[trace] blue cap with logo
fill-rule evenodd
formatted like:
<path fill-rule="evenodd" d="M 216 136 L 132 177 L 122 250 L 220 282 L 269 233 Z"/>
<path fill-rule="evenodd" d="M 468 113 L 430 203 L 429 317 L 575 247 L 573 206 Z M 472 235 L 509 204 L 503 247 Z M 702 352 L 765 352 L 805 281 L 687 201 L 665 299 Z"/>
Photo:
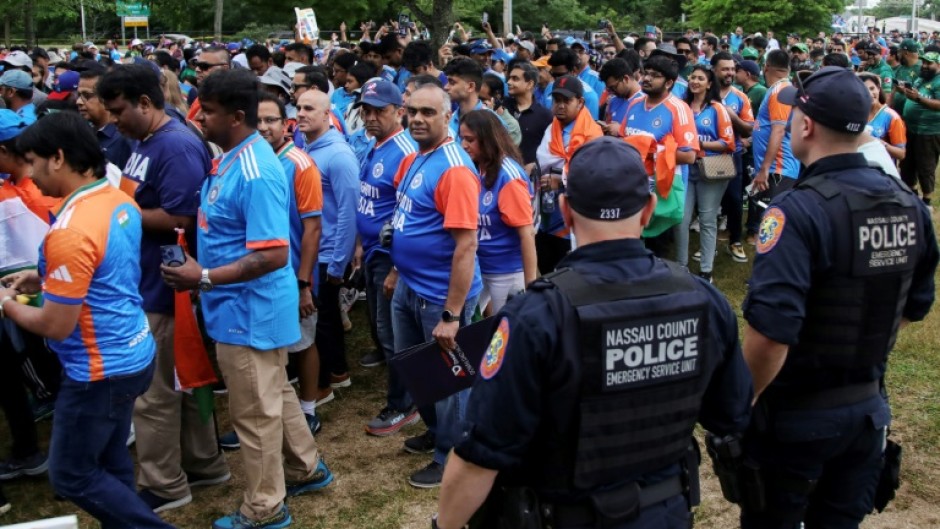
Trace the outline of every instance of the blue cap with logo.
<path fill-rule="evenodd" d="M 871 105 L 871 96 L 863 83 L 851 70 L 835 66 L 826 66 L 804 79 L 801 84 L 797 77 L 797 84 L 785 87 L 779 92 L 778 99 L 781 103 L 797 107 L 810 118 L 825 127 L 837 131 L 852 134 L 860 134 L 865 130 Z"/>
<path fill-rule="evenodd" d="M 31 75 L 21 70 L 10 70 L 3 73 L 0 77 L 0 86 L 8 87 L 20 90 L 32 89 L 32 79 Z"/>
<path fill-rule="evenodd" d="M 18 136 L 30 125 L 35 121 L 35 117 L 26 116 L 22 116 L 11 110 L 3 109 L 0 112 L 0 142 L 4 142 Z"/>
<path fill-rule="evenodd" d="M 571 158 L 568 170 L 566 193 L 568 203 L 572 209 L 587 218 L 598 220 L 618 220 L 628 218 L 640 211 L 648 202 L 650 195 L 649 181 L 643 159 L 635 147 L 628 144 L 621 139 L 607 136 L 593 140 L 580 147 Z"/>
<path fill-rule="evenodd" d="M 383 108 L 389 105 L 393 105 L 399 108 L 403 103 L 401 93 L 396 85 L 390 81 L 382 80 L 368 80 L 361 90 L 361 97 L 359 101 L 355 103 L 355 108 L 365 104 L 376 108 Z"/>

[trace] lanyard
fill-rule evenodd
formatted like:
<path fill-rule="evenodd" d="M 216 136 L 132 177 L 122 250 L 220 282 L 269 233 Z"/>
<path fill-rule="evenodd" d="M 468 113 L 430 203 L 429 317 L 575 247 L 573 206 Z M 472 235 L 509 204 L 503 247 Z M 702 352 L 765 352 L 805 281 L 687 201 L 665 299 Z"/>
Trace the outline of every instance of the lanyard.
<path fill-rule="evenodd" d="M 436 151 L 445 145 L 450 142 L 450 138 L 446 138 L 445 140 L 431 151 L 422 159 L 420 164 L 415 168 L 411 167 L 406 175 L 407 183 L 403 177 L 402 182 L 403 186 L 396 203 L 396 211 L 397 211 L 406 192 L 415 177 L 420 171 L 421 167 L 431 158 Z"/>

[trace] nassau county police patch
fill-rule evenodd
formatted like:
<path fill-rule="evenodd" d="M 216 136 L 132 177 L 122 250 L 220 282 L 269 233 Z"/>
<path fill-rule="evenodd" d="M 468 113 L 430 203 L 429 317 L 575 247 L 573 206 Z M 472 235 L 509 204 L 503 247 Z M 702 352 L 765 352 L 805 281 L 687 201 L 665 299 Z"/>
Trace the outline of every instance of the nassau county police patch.
<path fill-rule="evenodd" d="M 777 207 L 772 207 L 767 209 L 764 215 L 760 226 L 756 248 L 758 254 L 764 254 L 773 249 L 779 240 L 783 232 L 786 222 L 786 217 L 783 211 Z"/>
<path fill-rule="evenodd" d="M 480 373 L 483 379 L 489 380 L 495 376 L 500 369 L 504 359 L 509 337 L 509 323 L 508 318 L 503 317 L 498 326 L 482 359 L 480 369 Z"/>

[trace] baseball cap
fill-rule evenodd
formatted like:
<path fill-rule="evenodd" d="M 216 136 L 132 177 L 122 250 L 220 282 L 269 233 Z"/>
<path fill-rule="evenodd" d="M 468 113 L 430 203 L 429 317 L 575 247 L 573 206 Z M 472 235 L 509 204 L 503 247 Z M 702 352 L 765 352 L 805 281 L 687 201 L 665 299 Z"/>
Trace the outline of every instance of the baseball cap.
<path fill-rule="evenodd" d="M 590 46 L 582 40 L 578 39 L 575 39 L 569 46 L 570 48 L 579 47 L 583 49 L 583 50 L 587 50 L 590 49 Z"/>
<path fill-rule="evenodd" d="M 263 75 L 259 77 L 259 82 L 262 84 L 279 88 L 285 92 L 289 97 L 291 93 L 292 80 L 281 68 L 271 65 Z"/>
<path fill-rule="evenodd" d="M 757 60 L 759 57 L 759 53 L 756 48 L 751 47 L 747 47 L 740 51 L 742 56 L 745 60 Z"/>
<path fill-rule="evenodd" d="M 674 45 L 663 42 L 658 44 L 656 49 L 652 50 L 649 55 L 651 57 L 659 55 L 668 57 L 676 61 L 680 69 L 684 68 L 688 58 L 683 54 L 679 54 Z"/>
<path fill-rule="evenodd" d="M 854 134 L 859 134 L 865 130 L 871 103 L 871 97 L 863 83 L 851 70 L 835 66 L 828 66 L 822 68 L 801 82 L 799 77 L 795 78 L 797 84 L 785 87 L 779 92 L 778 99 L 781 103 L 797 107 L 813 120 L 832 130 Z"/>
<path fill-rule="evenodd" d="M 133 39 L 130 44 L 130 47 L 133 47 L 138 46 L 143 44 L 143 42 L 139 39 Z"/>
<path fill-rule="evenodd" d="M 470 50 L 471 55 L 490 53 L 494 52 L 492 46 L 485 42 L 481 42 L 473 45 Z"/>
<path fill-rule="evenodd" d="M 857 44 L 855 48 L 857 52 L 862 52 L 870 54 L 881 55 L 882 50 L 881 46 L 874 42 L 868 41 L 862 41 Z"/>
<path fill-rule="evenodd" d="M 518 42 L 518 46 L 525 49 L 531 54 L 535 52 L 535 48 L 534 44 L 530 41 L 525 40 L 523 41 Z"/>
<path fill-rule="evenodd" d="M 8 87 L 20 90 L 32 89 L 32 76 L 21 70 L 10 70 L 3 73 L 0 77 L 0 86 Z"/>
<path fill-rule="evenodd" d="M 618 220 L 627 218 L 637 213 L 647 204 L 650 194 L 649 181 L 642 158 L 636 149 L 619 138 L 601 137 L 585 144 L 577 150 L 571 158 L 568 169 L 566 191 L 567 202 L 573 210 L 588 218 L 598 220 Z"/>
<path fill-rule="evenodd" d="M 235 52 L 241 49 L 241 43 L 237 42 L 231 42 L 226 45 L 227 50 L 230 52 Z"/>
<path fill-rule="evenodd" d="M 553 86 L 551 94 L 553 96 L 557 94 L 567 98 L 579 98 L 584 96 L 584 90 L 581 79 L 571 74 L 562 76 L 555 80 Z"/>
<path fill-rule="evenodd" d="M 23 116 L 18 114 L 14 111 L 3 108 L 0 112 L 0 142 L 4 142 L 16 137 L 27 127 L 35 121 L 35 117 L 29 115 Z"/>
<path fill-rule="evenodd" d="M 744 60 L 736 65 L 738 69 L 741 69 L 756 77 L 760 77 L 760 67 L 755 61 L 751 60 Z"/>
<path fill-rule="evenodd" d="M 70 94 L 78 88 L 80 73 L 75 71 L 67 71 L 59 75 L 55 83 L 55 90 L 47 96 L 49 100 L 64 100 L 68 98 Z"/>
<path fill-rule="evenodd" d="M 90 48 L 95 47 L 94 43 L 91 41 L 85 41 L 83 45 L 84 48 Z"/>
<path fill-rule="evenodd" d="M 904 39 L 901 43 L 899 47 L 900 51 L 906 51 L 910 52 L 919 53 L 920 51 L 920 47 L 918 43 L 913 39 Z"/>
<path fill-rule="evenodd" d="M 2 62 L 15 67 L 25 67 L 32 68 L 33 64 L 32 59 L 24 52 L 20 50 L 9 52 L 2 60 Z"/>
<path fill-rule="evenodd" d="M 550 56 L 546 54 L 531 63 L 537 68 L 550 68 L 549 62 Z"/>
<path fill-rule="evenodd" d="M 393 105 L 399 108 L 403 103 L 401 93 L 395 84 L 389 81 L 383 80 L 370 80 L 362 87 L 360 100 L 355 103 L 354 107 L 358 107 L 362 105 L 367 105 L 377 108 L 383 108 L 389 105 Z"/>
<path fill-rule="evenodd" d="M 808 47 L 803 43 L 798 43 L 791 46 L 790 49 L 792 51 L 795 49 L 803 53 L 808 53 L 809 51 Z"/>
<path fill-rule="evenodd" d="M 920 55 L 921 61 L 935 63 L 940 62 L 940 52 L 935 52 L 931 51 L 933 52 L 928 52 Z"/>

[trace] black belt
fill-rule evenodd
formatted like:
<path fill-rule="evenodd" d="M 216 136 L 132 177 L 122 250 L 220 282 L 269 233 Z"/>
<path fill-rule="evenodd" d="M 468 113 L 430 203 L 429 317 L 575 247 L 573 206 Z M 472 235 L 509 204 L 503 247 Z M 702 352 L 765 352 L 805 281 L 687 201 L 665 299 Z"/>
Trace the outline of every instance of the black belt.
<path fill-rule="evenodd" d="M 768 403 L 774 410 L 790 410 L 825 409 L 851 405 L 864 401 L 881 393 L 879 381 L 873 381 L 834 388 L 814 391 L 810 390 L 777 390 L 769 389 L 765 394 Z"/>
<path fill-rule="evenodd" d="M 564 527 L 593 525 L 597 517 L 596 508 L 588 501 L 575 504 L 552 504 L 550 508 L 555 527 Z M 638 510 L 654 505 L 684 492 L 683 482 L 681 476 L 677 475 L 659 482 L 655 484 L 640 488 Z"/>

